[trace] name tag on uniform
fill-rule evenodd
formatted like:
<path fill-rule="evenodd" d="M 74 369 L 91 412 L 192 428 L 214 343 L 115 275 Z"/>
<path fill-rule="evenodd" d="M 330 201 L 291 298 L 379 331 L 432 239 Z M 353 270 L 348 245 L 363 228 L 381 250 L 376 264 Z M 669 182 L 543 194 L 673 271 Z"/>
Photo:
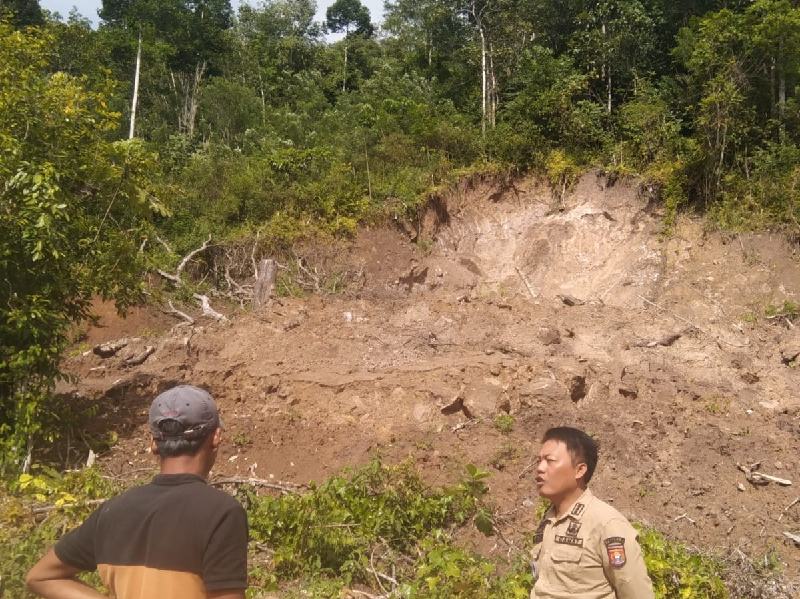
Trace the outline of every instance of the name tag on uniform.
<path fill-rule="evenodd" d="M 555 543 L 575 546 L 582 547 L 583 543 L 583 540 L 584 539 L 572 536 L 555 535 Z"/>

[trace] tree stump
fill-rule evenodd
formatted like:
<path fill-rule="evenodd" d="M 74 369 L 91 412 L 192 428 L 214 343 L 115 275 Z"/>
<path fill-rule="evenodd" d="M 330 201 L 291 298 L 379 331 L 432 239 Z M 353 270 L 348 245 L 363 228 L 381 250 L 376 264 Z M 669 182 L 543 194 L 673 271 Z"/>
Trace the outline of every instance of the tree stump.
<path fill-rule="evenodd" d="M 260 310 L 269 304 L 274 288 L 277 272 L 277 262 L 273 259 L 262 259 L 257 266 L 253 297 L 253 306 L 254 310 Z"/>

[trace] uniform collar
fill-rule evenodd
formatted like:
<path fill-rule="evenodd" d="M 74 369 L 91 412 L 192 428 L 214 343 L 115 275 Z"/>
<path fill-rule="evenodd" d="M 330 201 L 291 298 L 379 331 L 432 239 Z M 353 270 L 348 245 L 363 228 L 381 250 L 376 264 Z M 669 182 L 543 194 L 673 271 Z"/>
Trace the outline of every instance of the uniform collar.
<path fill-rule="evenodd" d="M 557 518 L 555 512 L 554 507 L 551 507 L 547 514 L 547 519 L 554 521 L 561 521 L 568 518 L 576 521 L 580 521 L 585 513 L 587 505 L 591 502 L 593 495 L 589 489 L 586 489 L 581 495 L 569 508 L 561 518 Z"/>
<path fill-rule="evenodd" d="M 198 475 L 189 473 L 178 473 L 176 474 L 159 474 L 154 477 L 152 483 L 156 485 L 171 486 L 200 482 L 205 484 L 206 480 Z"/>

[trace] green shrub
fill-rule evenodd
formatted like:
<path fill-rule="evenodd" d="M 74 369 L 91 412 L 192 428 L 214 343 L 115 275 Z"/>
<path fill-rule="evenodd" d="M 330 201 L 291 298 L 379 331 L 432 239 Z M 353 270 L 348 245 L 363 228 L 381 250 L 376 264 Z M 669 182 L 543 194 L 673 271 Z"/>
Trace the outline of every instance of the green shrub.
<path fill-rule="evenodd" d="M 461 485 L 435 492 L 428 489 L 409 465 L 387 466 L 374 462 L 368 466 L 352 473 L 350 477 L 336 476 L 308 494 L 254 498 L 250 515 L 252 537 L 272 549 L 274 571 L 282 579 L 311 575 L 342 576 L 346 580 L 366 580 L 370 553 L 377 544 L 384 544 L 392 551 L 410 552 L 416 543 L 434 531 L 465 523 L 476 511 L 478 498 L 485 490 L 475 470 Z"/>
<path fill-rule="evenodd" d="M 515 421 L 514 417 L 510 414 L 506 413 L 500 413 L 495 417 L 494 421 L 494 425 L 496 429 L 502 433 L 507 434 L 511 432 L 514 427 Z"/>
<path fill-rule="evenodd" d="M 688 598 L 719 599 L 728 599 L 728 594 L 720 573 L 724 571 L 722 564 L 713 558 L 689 550 L 679 543 L 667 539 L 660 533 L 650 528 L 640 528 L 639 541 L 643 551 L 647 568 L 652 581 L 657 599 Z"/>
<path fill-rule="evenodd" d="M 17 599 L 34 597 L 24 590 L 24 575 L 64 533 L 81 523 L 97 507 L 96 502 L 111 496 L 120 490 L 119 486 L 102 477 L 99 471 L 93 468 L 62 474 L 52 469 L 34 466 L 31 474 L 24 474 L 6 486 L 6 493 L 0 492 L 0 569 L 5 587 L 5 596 Z M 87 581 L 97 584 L 99 580 L 96 575 L 87 575 Z M 40 508 L 38 519 L 32 508 Z"/>

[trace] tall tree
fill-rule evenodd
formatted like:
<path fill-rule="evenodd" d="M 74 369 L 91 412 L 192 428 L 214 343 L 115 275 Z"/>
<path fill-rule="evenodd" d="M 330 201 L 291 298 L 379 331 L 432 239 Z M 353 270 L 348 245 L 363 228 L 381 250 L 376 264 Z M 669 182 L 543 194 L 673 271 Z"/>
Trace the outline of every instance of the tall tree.
<path fill-rule="evenodd" d="M 160 101 L 167 105 L 165 93 L 172 96 L 171 102 L 178 131 L 192 137 L 195 128 L 200 91 L 204 78 L 208 75 L 219 74 L 227 49 L 227 31 L 233 21 L 230 0 L 104 0 L 100 13 L 104 28 L 116 34 L 120 50 L 124 51 L 128 62 L 119 74 L 128 81 L 132 72 L 138 37 L 141 31 L 143 39 L 143 53 L 147 53 L 147 46 L 157 46 L 162 64 L 156 64 L 151 59 L 144 60 L 149 66 L 149 75 L 159 80 L 150 82 L 151 89 L 142 89 L 142 101 L 145 94 L 161 96 Z"/>
<path fill-rule="evenodd" d="M 342 84 L 342 92 L 347 90 L 347 75 L 349 40 L 351 34 L 367 38 L 372 36 L 374 29 L 371 23 L 369 9 L 358 0 L 336 0 L 326 11 L 326 27 L 328 31 L 335 33 L 345 32 L 344 46 L 344 54 Z"/>
<path fill-rule="evenodd" d="M 634 92 L 631 87 L 637 76 L 647 75 L 650 68 L 653 49 L 654 23 L 649 13 L 638 0 L 599 0 L 578 16 L 579 29 L 572 37 L 571 46 L 578 63 L 585 69 L 588 76 L 598 83 L 596 93 L 606 107 L 607 112 L 611 113 L 615 97 Z"/>
<path fill-rule="evenodd" d="M 10 14 L 11 22 L 15 27 L 38 26 L 44 24 L 44 17 L 38 0 L 0 0 L 0 17 L 5 13 Z"/>

